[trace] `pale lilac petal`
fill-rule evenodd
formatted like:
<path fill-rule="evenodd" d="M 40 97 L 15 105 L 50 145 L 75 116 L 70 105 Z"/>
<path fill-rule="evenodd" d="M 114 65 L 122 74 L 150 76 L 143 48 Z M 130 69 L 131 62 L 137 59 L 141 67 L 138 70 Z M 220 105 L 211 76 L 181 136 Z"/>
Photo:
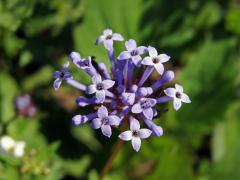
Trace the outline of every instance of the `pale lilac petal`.
<path fill-rule="evenodd" d="M 92 78 L 92 82 L 95 84 L 101 83 L 102 81 L 102 79 L 100 75 L 98 73 L 96 76 L 95 74 Z"/>
<path fill-rule="evenodd" d="M 181 100 L 177 98 L 176 99 L 175 97 L 173 102 L 174 108 L 175 110 L 179 110 L 182 104 Z"/>
<path fill-rule="evenodd" d="M 142 61 L 141 63 L 144 65 L 148 65 L 152 66 L 155 64 L 152 62 L 152 58 L 150 57 L 145 57 Z"/>
<path fill-rule="evenodd" d="M 140 124 L 138 120 L 132 117 L 130 117 L 130 130 L 133 131 L 138 131 L 140 128 Z"/>
<path fill-rule="evenodd" d="M 174 88 L 167 88 L 165 91 L 164 89 L 164 93 L 168 96 L 174 98 L 176 95 L 176 89 Z"/>
<path fill-rule="evenodd" d="M 105 39 L 105 37 L 106 36 L 102 35 L 98 37 L 96 41 L 96 45 L 97 45 L 104 41 Z"/>
<path fill-rule="evenodd" d="M 124 131 L 126 132 L 122 132 L 121 135 L 120 133 L 118 137 L 122 140 L 124 141 L 128 141 L 132 139 L 132 131 Z"/>
<path fill-rule="evenodd" d="M 122 96 L 122 101 L 127 104 L 133 105 L 133 104 L 135 100 L 135 93 L 123 93 Z"/>
<path fill-rule="evenodd" d="M 182 92 L 181 97 L 182 102 L 189 103 L 191 103 L 191 101 L 189 97 L 189 96 L 184 93 L 183 94 Z"/>
<path fill-rule="evenodd" d="M 122 51 L 118 57 L 118 60 L 125 60 L 131 58 L 131 56 L 129 52 L 127 51 L 123 51 L 123 53 Z"/>
<path fill-rule="evenodd" d="M 99 103 L 100 102 L 101 103 L 105 101 L 105 95 L 106 97 L 105 92 L 104 90 L 101 90 L 96 92 L 96 97 Z"/>
<path fill-rule="evenodd" d="M 113 40 L 118 41 L 123 41 L 124 39 L 121 34 L 117 33 L 114 33 L 112 37 Z"/>
<path fill-rule="evenodd" d="M 104 80 L 103 82 L 102 80 L 103 86 L 104 89 L 108 89 L 112 87 L 115 83 L 115 81 L 111 80 Z"/>
<path fill-rule="evenodd" d="M 140 104 L 138 103 L 137 103 L 133 105 L 131 109 L 132 113 L 141 113 L 143 111 Z"/>
<path fill-rule="evenodd" d="M 88 94 L 92 94 L 96 92 L 96 85 L 94 84 L 90 85 L 89 85 L 86 90 L 87 95 Z"/>
<path fill-rule="evenodd" d="M 56 79 L 54 82 L 53 86 L 55 90 L 58 90 L 62 82 L 62 80 L 60 79 Z"/>
<path fill-rule="evenodd" d="M 103 33 L 105 36 L 108 36 L 113 34 L 112 30 L 110 29 L 105 29 Z"/>
<path fill-rule="evenodd" d="M 145 139 L 149 137 L 150 137 L 150 136 L 152 133 L 152 131 L 148 129 L 144 128 L 142 129 L 140 129 L 139 132 L 139 136 L 141 139 Z"/>
<path fill-rule="evenodd" d="M 119 126 L 119 125 L 121 121 L 121 120 L 118 116 L 114 115 L 110 115 L 108 118 L 109 121 L 109 125 L 113 126 L 111 125 L 115 126 Z"/>
<path fill-rule="evenodd" d="M 101 128 L 101 130 L 103 134 L 104 135 L 108 137 L 110 137 L 112 134 L 111 126 L 109 125 L 102 125 Z"/>
<path fill-rule="evenodd" d="M 154 65 L 155 68 L 157 72 L 161 75 L 162 75 L 164 71 L 164 66 L 160 63 L 158 63 Z"/>
<path fill-rule="evenodd" d="M 105 106 L 101 106 L 98 110 L 97 113 L 99 118 L 104 119 L 102 118 L 108 117 L 108 111 L 106 107 Z"/>
<path fill-rule="evenodd" d="M 151 107 L 155 106 L 156 102 L 157 102 L 156 99 L 150 98 L 147 99 L 151 106 Z"/>
<path fill-rule="evenodd" d="M 67 69 L 68 68 L 70 64 L 68 60 L 65 64 L 64 63 L 62 67 Z"/>
<path fill-rule="evenodd" d="M 81 57 L 79 53 L 77 52 L 71 52 L 70 54 L 70 58 L 73 62 L 75 64 L 82 59 L 81 58 Z"/>
<path fill-rule="evenodd" d="M 176 91 L 182 93 L 183 91 L 183 87 L 181 85 L 177 84 L 175 84 Z"/>
<path fill-rule="evenodd" d="M 157 57 L 159 58 L 161 63 L 163 63 L 169 61 L 170 58 L 171 57 L 165 54 L 161 54 Z"/>
<path fill-rule="evenodd" d="M 147 50 L 148 49 L 144 46 L 141 46 L 137 47 L 138 54 L 140 55 L 144 54 Z"/>
<path fill-rule="evenodd" d="M 100 118 L 96 118 L 92 120 L 91 123 L 91 127 L 94 129 L 99 129 L 101 127 L 102 123 L 102 119 Z"/>
<path fill-rule="evenodd" d="M 132 39 L 130 39 L 126 41 L 125 44 L 127 50 L 130 51 L 131 51 L 137 48 L 136 41 Z"/>
<path fill-rule="evenodd" d="M 132 144 L 133 149 L 137 152 L 140 150 L 141 144 L 141 139 L 138 137 L 133 137 L 131 142 Z"/>
<path fill-rule="evenodd" d="M 132 56 L 131 58 L 134 64 L 137 66 L 141 64 L 141 60 L 142 60 L 141 56 L 137 55 L 138 56 Z"/>
<path fill-rule="evenodd" d="M 153 117 L 153 112 L 152 108 L 147 108 L 149 109 L 144 109 L 143 112 L 144 116 L 148 119 L 152 119 Z"/>
<path fill-rule="evenodd" d="M 150 57 L 157 57 L 158 55 L 158 54 L 157 50 L 153 47 L 149 46 L 148 49 L 148 50 Z"/>
<path fill-rule="evenodd" d="M 111 39 L 106 39 L 108 40 L 104 40 L 104 42 L 103 42 L 105 47 L 107 50 L 111 50 L 113 47 L 113 40 Z"/>
<path fill-rule="evenodd" d="M 56 79 L 60 77 L 60 71 L 55 71 L 53 74 L 53 78 Z"/>

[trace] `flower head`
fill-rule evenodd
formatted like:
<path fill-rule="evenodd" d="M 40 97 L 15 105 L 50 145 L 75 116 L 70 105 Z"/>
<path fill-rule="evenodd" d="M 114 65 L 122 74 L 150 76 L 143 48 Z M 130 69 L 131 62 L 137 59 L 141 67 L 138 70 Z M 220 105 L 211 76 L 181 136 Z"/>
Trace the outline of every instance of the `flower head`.
<path fill-rule="evenodd" d="M 188 96 L 184 93 L 183 92 L 183 87 L 177 84 L 175 84 L 175 88 L 168 88 L 165 90 L 164 91 L 165 94 L 170 97 L 173 98 L 173 105 L 175 110 L 177 110 L 181 107 L 182 103 L 182 102 L 187 103 L 191 103 L 191 101 Z"/>
<path fill-rule="evenodd" d="M 114 115 L 109 115 L 108 112 L 107 108 L 105 106 L 101 106 L 98 110 L 97 112 L 98 116 L 97 118 L 93 119 L 91 124 L 94 129 L 99 129 L 100 127 L 102 132 L 105 136 L 110 137 L 112 133 L 111 128 L 111 126 L 117 126 L 119 125 L 121 120 L 118 116 Z"/>
<path fill-rule="evenodd" d="M 113 41 L 123 41 L 123 37 L 119 34 L 117 33 L 113 33 L 111 29 L 106 29 L 105 31 L 104 29 L 103 35 L 99 36 L 96 41 L 96 43 L 97 45 L 102 42 L 103 42 L 104 45 L 106 49 L 111 50 L 113 47 Z"/>
<path fill-rule="evenodd" d="M 142 62 L 142 64 L 149 66 L 150 66 L 154 67 L 159 74 L 162 75 L 164 71 L 164 67 L 162 63 L 166 62 L 171 58 L 168 55 L 164 54 L 159 54 L 159 56 L 157 50 L 153 47 L 149 46 L 148 48 L 149 56 L 145 57 Z"/>
<path fill-rule="evenodd" d="M 131 39 L 127 41 L 126 40 L 125 44 L 127 51 L 123 51 L 118 57 L 118 60 L 126 60 L 131 59 L 135 65 L 139 66 L 140 64 L 141 66 L 141 62 L 142 58 L 141 55 L 145 53 L 147 49 L 146 47 L 142 46 L 137 47 L 136 41 L 132 39 Z"/>
<path fill-rule="evenodd" d="M 119 138 L 125 141 L 130 141 L 131 139 L 133 149 L 138 152 L 141 146 L 141 139 L 145 139 L 149 137 L 151 137 L 150 136 L 152 132 L 151 130 L 145 128 L 141 129 L 140 130 L 140 125 L 139 121 L 132 117 L 130 119 L 130 130 L 123 132 L 119 135 Z"/>
<path fill-rule="evenodd" d="M 72 75 L 67 69 L 69 65 L 69 62 L 67 62 L 67 63 L 63 65 L 60 71 L 55 71 L 53 74 L 54 80 L 55 78 L 54 84 L 54 86 L 53 84 L 55 90 L 57 90 L 60 86 L 62 82 L 62 81 L 66 81 L 68 79 L 72 78 Z"/>
<path fill-rule="evenodd" d="M 30 117 L 30 118 L 34 116 L 36 114 L 37 110 L 37 108 L 33 102 L 31 96 L 28 94 L 24 94 L 26 95 L 17 96 L 15 102 L 15 106 L 17 113 L 26 117 Z"/>
<path fill-rule="evenodd" d="M 111 137 L 113 128 L 118 128 L 121 132 L 123 127 L 130 126 L 130 130 L 126 131 L 120 133 L 119 138 L 125 141 L 131 141 L 135 151 L 139 151 L 141 146 L 141 139 L 145 139 L 151 136 L 163 136 L 163 129 L 153 121 L 159 115 L 156 107 L 168 101 L 173 101 L 175 110 L 181 107 L 181 102 L 191 102 L 177 84 L 174 88 L 165 88 L 167 83 L 173 80 L 174 76 L 174 72 L 169 70 L 164 73 L 164 68 L 163 63 L 167 62 L 170 58 L 167 54 L 158 54 L 156 49 L 152 47 L 138 46 L 135 40 L 131 39 L 125 42 L 126 50 L 120 53 L 116 59 L 114 52 L 113 42 L 124 40 L 120 34 L 114 33 L 109 29 L 105 29 L 102 36 L 97 37 L 96 44 L 103 43 L 107 51 L 111 66 L 111 70 L 108 70 L 106 65 L 102 62 L 98 63 L 90 56 L 86 58 L 82 58 L 78 52 L 71 52 L 70 58 L 75 66 L 84 71 L 92 78 L 92 84 L 84 85 L 73 79 L 71 75 L 64 66 L 60 72 L 56 73 L 54 85 L 55 89 L 59 87 L 62 81 L 86 93 L 88 97 L 80 96 L 76 98 L 76 104 L 82 108 L 87 106 L 94 107 L 90 114 L 77 114 L 72 119 L 73 125 L 81 125 L 89 121 L 93 129 L 101 129 L 104 136 Z M 153 82 L 149 78 L 155 68 L 161 76 Z M 140 122 L 141 126 L 145 126 L 148 128 L 140 128 Z M 149 56 L 144 55 L 147 51 Z M 161 95 L 165 93 L 167 95 Z"/>

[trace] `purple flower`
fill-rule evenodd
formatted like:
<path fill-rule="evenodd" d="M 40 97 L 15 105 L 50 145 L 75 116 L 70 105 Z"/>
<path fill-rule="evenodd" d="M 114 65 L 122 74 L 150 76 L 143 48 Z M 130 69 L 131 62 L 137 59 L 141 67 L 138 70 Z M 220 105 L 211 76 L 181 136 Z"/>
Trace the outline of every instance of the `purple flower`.
<path fill-rule="evenodd" d="M 73 125 L 81 125 L 90 121 L 92 128 L 97 129 L 101 128 L 103 135 L 110 137 L 114 128 L 123 129 L 119 127 L 129 125 L 131 130 L 120 133 L 119 138 L 126 141 L 132 141 L 132 145 L 135 151 L 139 151 L 141 144 L 141 140 L 150 137 L 150 135 L 157 136 L 163 136 L 163 131 L 162 127 L 155 124 L 154 118 L 159 116 L 164 112 L 158 113 L 156 106 L 161 106 L 162 103 L 173 101 L 175 110 L 180 108 L 182 102 L 190 103 L 190 100 L 186 94 L 184 94 L 181 86 L 176 84 L 174 88 L 166 88 L 167 83 L 173 80 L 174 76 L 174 72 L 170 70 L 164 72 L 164 68 L 163 63 L 171 58 L 165 54 L 159 54 L 155 48 L 150 46 L 147 48 L 143 46 L 138 47 L 135 40 L 130 39 L 125 42 L 126 50 L 115 57 L 113 45 L 113 41 L 123 41 L 121 34 L 113 33 L 111 29 L 106 29 L 101 36 L 96 39 L 96 44 L 103 43 L 107 50 L 107 54 L 110 61 L 110 71 L 104 62 L 97 62 L 90 56 L 86 58 L 81 58 L 80 54 L 76 52 L 71 52 L 70 57 L 73 63 L 81 70 L 85 71 L 92 79 L 92 84 L 87 86 L 75 80 L 67 69 L 68 64 L 64 65 L 61 70 L 54 73 L 54 88 L 58 89 L 62 81 L 89 95 L 87 97 L 82 95 L 76 98 L 76 104 L 82 108 L 86 106 L 92 111 L 88 114 L 81 114 L 75 115 L 72 119 Z M 150 77 L 155 68 L 161 76 L 153 82 Z M 149 55 L 142 60 L 142 56 L 147 50 Z M 140 120 L 146 128 L 140 129 Z M 166 94 L 159 97 L 158 94 Z M 141 66 L 143 64 L 148 66 Z"/>
<path fill-rule="evenodd" d="M 140 55 L 144 54 L 146 52 L 147 48 L 143 46 L 141 46 L 137 47 L 136 41 L 132 39 L 131 39 L 127 41 L 126 40 L 125 44 L 127 51 L 123 51 L 118 57 L 118 60 L 126 60 L 131 59 L 135 65 L 139 66 L 140 64 L 141 66 L 141 61 L 142 59 Z"/>
<path fill-rule="evenodd" d="M 98 110 L 97 113 L 98 117 L 92 120 L 91 124 L 94 129 L 99 129 L 100 127 L 102 132 L 105 136 L 110 137 L 112 133 L 111 126 L 119 126 L 121 120 L 118 116 L 114 115 L 109 115 L 108 112 L 107 108 L 105 106 L 101 106 Z"/>
<path fill-rule="evenodd" d="M 149 66 L 150 66 L 154 67 L 159 74 L 162 75 L 164 71 L 164 67 L 162 63 L 167 62 L 170 58 L 171 57 L 165 54 L 159 54 L 159 56 L 157 50 L 153 47 L 149 46 L 148 48 L 149 56 L 145 57 L 142 62 L 142 64 Z"/>
<path fill-rule="evenodd" d="M 151 137 L 150 136 L 152 132 L 151 130 L 145 128 L 141 129 L 140 128 L 140 124 L 138 120 L 132 117 L 130 117 L 130 130 L 123 132 L 118 137 L 124 141 L 130 141 L 131 139 L 133 149 L 138 152 L 141 146 L 141 139 L 145 139 L 149 137 Z"/>
<path fill-rule="evenodd" d="M 165 94 L 173 99 L 173 105 L 175 110 L 177 110 L 181 107 L 182 103 L 182 102 L 187 103 L 191 103 L 191 101 L 188 96 L 184 93 L 183 92 L 183 87 L 177 84 L 175 84 L 175 88 L 168 88 L 165 90 L 164 91 Z"/>
<path fill-rule="evenodd" d="M 20 96 L 17 96 L 15 102 L 15 107 L 17 111 L 17 113 L 26 117 L 34 117 L 35 113 L 36 115 L 37 109 L 35 105 L 32 100 L 31 96 L 27 94 L 24 95 Z"/>
<path fill-rule="evenodd" d="M 110 80 L 102 80 L 101 76 L 98 74 L 94 76 L 93 75 L 92 80 L 93 84 L 89 86 L 88 85 L 87 92 L 88 94 L 92 94 L 96 93 L 96 97 L 97 99 L 100 103 L 104 102 L 106 94 L 106 90 L 114 86 L 115 82 L 116 81 Z"/>
<path fill-rule="evenodd" d="M 55 71 L 53 74 L 53 76 L 55 79 L 53 86 L 55 90 L 58 90 L 62 82 L 62 81 L 66 81 L 68 79 L 72 78 L 72 75 L 67 69 L 69 65 L 69 62 L 67 62 L 67 63 L 63 65 L 60 71 Z"/>
<path fill-rule="evenodd" d="M 103 42 L 104 45 L 106 49 L 111 50 L 113 47 L 113 41 L 122 41 L 124 40 L 122 36 L 121 35 L 117 33 L 113 33 L 111 29 L 106 29 L 105 31 L 104 29 L 103 35 L 99 36 L 96 41 L 96 43 L 97 45 L 102 42 Z"/>
<path fill-rule="evenodd" d="M 134 104 L 131 109 L 132 113 L 136 114 L 143 113 L 143 114 L 147 119 L 151 119 L 153 118 L 154 112 L 152 108 L 153 107 L 155 106 L 156 102 L 156 100 L 152 98 L 141 98 L 138 103 Z"/>

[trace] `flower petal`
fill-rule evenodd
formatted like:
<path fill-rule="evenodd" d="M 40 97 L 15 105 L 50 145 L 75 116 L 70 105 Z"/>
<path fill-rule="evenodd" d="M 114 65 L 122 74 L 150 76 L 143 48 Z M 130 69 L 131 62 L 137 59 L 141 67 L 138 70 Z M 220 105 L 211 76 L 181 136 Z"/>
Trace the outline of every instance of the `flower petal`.
<path fill-rule="evenodd" d="M 20 142 L 16 142 L 15 144 L 14 153 L 13 151 L 13 156 L 17 157 L 18 158 L 23 156 L 24 155 L 24 151 L 26 143 L 22 141 L 18 141 Z"/>
<path fill-rule="evenodd" d="M 96 85 L 94 84 L 90 85 L 89 85 L 86 90 L 87 95 L 88 94 L 92 94 L 96 92 Z"/>
<path fill-rule="evenodd" d="M 138 137 L 133 137 L 131 142 L 132 144 L 133 149 L 137 152 L 140 150 L 141 144 L 141 139 Z"/>
<path fill-rule="evenodd" d="M 148 109 L 145 109 L 144 108 L 143 113 L 146 118 L 151 120 L 153 117 L 153 112 L 152 108 L 146 108 Z"/>
<path fill-rule="evenodd" d="M 155 68 L 157 72 L 161 75 L 162 75 L 164 71 L 164 66 L 160 63 L 158 63 L 154 65 Z"/>
<path fill-rule="evenodd" d="M 54 81 L 54 82 L 53 86 L 55 90 L 58 90 L 62 82 L 62 80 L 58 78 Z"/>
<path fill-rule="evenodd" d="M 138 56 L 132 56 L 131 58 L 134 64 L 137 66 L 141 65 L 141 61 L 142 59 L 140 55 L 136 55 Z"/>
<path fill-rule="evenodd" d="M 105 100 L 105 95 L 106 97 L 105 92 L 104 90 L 99 90 L 101 91 L 97 91 L 96 94 L 97 101 L 100 103 L 103 103 Z"/>
<path fill-rule="evenodd" d="M 122 101 L 123 103 L 133 105 L 133 104 L 135 100 L 135 93 L 129 93 L 125 92 L 127 93 L 122 93 Z"/>
<path fill-rule="evenodd" d="M 152 131 L 148 129 L 144 128 L 142 129 L 140 129 L 139 132 L 139 136 L 141 139 L 145 139 L 149 137 L 150 137 L 150 136 L 152 133 Z"/>
<path fill-rule="evenodd" d="M 130 39 L 126 41 L 125 44 L 127 50 L 130 51 L 131 51 L 137 48 L 136 41 L 132 39 Z"/>
<path fill-rule="evenodd" d="M 60 71 L 55 71 L 53 74 L 53 78 L 55 79 L 59 78 L 60 74 Z"/>
<path fill-rule="evenodd" d="M 150 46 L 149 45 L 148 50 L 150 57 L 157 57 L 158 56 L 158 52 L 157 51 L 154 47 Z"/>
<path fill-rule="evenodd" d="M 97 98 L 96 103 L 103 103 L 105 100 L 106 94 L 105 90 L 98 90 L 100 91 L 96 91 L 96 100 Z"/>
<path fill-rule="evenodd" d="M 101 127 L 102 123 L 102 119 L 100 118 L 96 118 L 92 120 L 91 123 L 91 127 L 94 129 L 99 129 Z"/>
<path fill-rule="evenodd" d="M 104 41 L 105 40 L 105 36 L 103 35 L 99 36 L 96 40 L 96 45 L 97 45 Z"/>
<path fill-rule="evenodd" d="M 136 113 L 134 114 L 141 113 L 143 111 L 140 104 L 138 103 L 137 103 L 133 105 L 131 109 L 132 113 Z"/>
<path fill-rule="evenodd" d="M 99 118 L 104 119 L 102 118 L 108 117 L 108 111 L 106 107 L 105 106 L 101 106 L 98 110 L 97 113 Z"/>
<path fill-rule="evenodd" d="M 133 131 L 138 131 L 140 128 L 140 124 L 138 120 L 132 117 L 130 117 L 130 130 Z"/>
<path fill-rule="evenodd" d="M 115 83 L 115 81 L 111 80 L 104 80 L 103 82 L 102 80 L 103 86 L 105 90 L 111 88 Z"/>
<path fill-rule="evenodd" d="M 107 35 L 112 35 L 113 33 L 111 29 L 105 29 L 103 32 L 104 35 L 109 36 Z"/>
<path fill-rule="evenodd" d="M 138 48 L 137 46 L 138 54 L 140 55 L 144 54 L 147 50 L 147 47 L 143 46 L 139 46 Z"/>
<path fill-rule="evenodd" d="M 108 40 L 104 40 L 104 42 L 103 42 L 106 49 L 109 50 L 113 49 L 113 40 L 111 39 L 106 39 Z"/>
<path fill-rule="evenodd" d="M 108 118 L 109 122 L 109 125 L 113 126 L 112 125 L 116 126 L 120 126 L 119 125 L 121 121 L 121 120 L 118 116 L 114 115 L 110 115 Z"/>
<path fill-rule="evenodd" d="M 189 103 L 191 103 L 191 101 L 189 97 L 189 96 L 184 93 L 183 94 L 182 92 L 181 97 L 182 102 Z"/>
<path fill-rule="evenodd" d="M 148 56 L 149 57 L 145 57 L 142 61 L 141 63 L 144 65 L 148 65 L 152 66 L 155 64 L 152 62 L 152 58 Z"/>
<path fill-rule="evenodd" d="M 162 127 L 158 126 L 154 124 L 153 124 L 151 128 L 152 132 L 153 135 L 158 136 L 162 136 L 163 135 L 163 131 Z"/>
<path fill-rule="evenodd" d="M 123 41 L 124 39 L 121 34 L 117 33 L 114 33 L 112 37 L 113 40 L 118 41 Z"/>
<path fill-rule="evenodd" d="M 171 57 L 165 54 L 161 54 L 157 57 L 159 57 L 161 63 L 163 63 L 169 61 L 170 58 Z"/>
<path fill-rule="evenodd" d="M 181 85 L 177 84 L 175 84 L 176 91 L 182 93 L 183 91 L 183 87 Z"/>
<path fill-rule="evenodd" d="M 101 128 L 101 130 L 103 134 L 104 135 L 108 137 L 110 137 L 112 134 L 111 126 L 109 125 L 102 125 Z"/>
<path fill-rule="evenodd" d="M 174 88 L 168 88 L 164 90 L 164 93 L 168 96 L 173 98 L 176 97 L 176 89 Z"/>
<path fill-rule="evenodd" d="M 118 136 L 121 140 L 126 141 L 128 141 L 132 139 L 132 131 L 128 130 L 130 131 L 121 132 L 123 133 L 119 134 L 119 136 Z"/>
<path fill-rule="evenodd" d="M 100 75 L 98 74 L 94 75 L 92 78 L 92 82 L 95 84 L 101 83 L 102 81 L 102 79 Z"/>
<path fill-rule="evenodd" d="M 173 103 L 174 108 L 175 110 L 179 110 L 182 104 L 181 100 L 177 98 L 174 98 Z"/>
<path fill-rule="evenodd" d="M 120 60 L 126 60 L 130 58 L 131 56 L 129 52 L 128 51 L 124 51 L 122 52 L 121 52 L 117 59 Z"/>

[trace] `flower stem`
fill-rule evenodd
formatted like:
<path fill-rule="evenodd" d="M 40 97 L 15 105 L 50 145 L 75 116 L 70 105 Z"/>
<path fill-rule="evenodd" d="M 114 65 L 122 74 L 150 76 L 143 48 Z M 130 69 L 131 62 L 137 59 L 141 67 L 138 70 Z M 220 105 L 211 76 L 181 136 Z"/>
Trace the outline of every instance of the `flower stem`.
<path fill-rule="evenodd" d="M 122 142 L 119 138 L 118 140 L 112 152 L 112 153 L 109 158 L 105 164 L 100 177 L 100 180 L 103 180 L 104 178 L 108 173 L 112 166 L 114 160 L 117 156 L 120 151 L 123 144 L 123 140 Z"/>

